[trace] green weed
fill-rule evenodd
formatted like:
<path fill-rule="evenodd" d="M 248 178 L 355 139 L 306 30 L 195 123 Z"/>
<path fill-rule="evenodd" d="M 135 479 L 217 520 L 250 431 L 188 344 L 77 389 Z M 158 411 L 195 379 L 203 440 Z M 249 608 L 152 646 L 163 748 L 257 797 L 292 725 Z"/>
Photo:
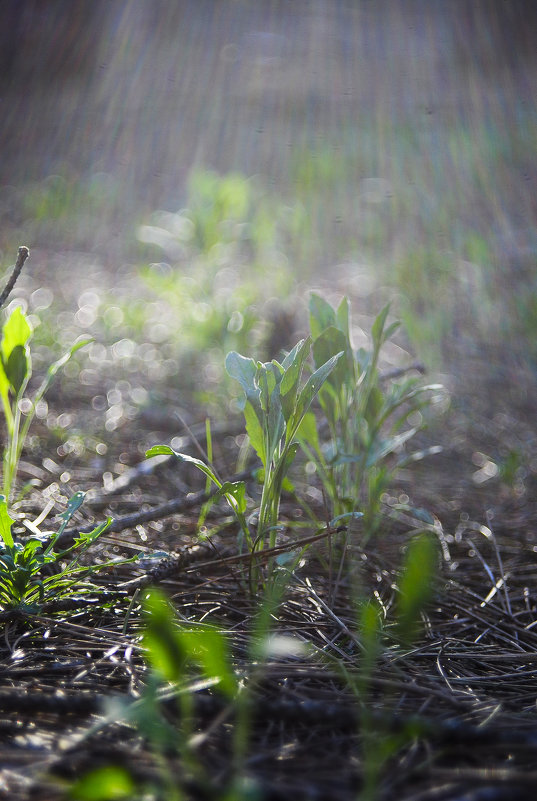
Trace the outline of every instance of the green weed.
<path fill-rule="evenodd" d="M 312 349 L 315 365 L 319 366 L 339 352 L 343 354 L 319 390 L 318 399 L 328 426 L 329 437 L 326 445 L 323 439 L 323 420 L 317 420 L 313 413 L 308 414 L 300 431 L 300 441 L 303 449 L 319 477 L 332 507 L 331 512 L 334 517 L 355 512 L 358 508 L 363 511 L 365 531 L 368 536 L 377 529 L 380 519 L 381 497 L 400 467 L 409 459 L 403 447 L 417 433 L 418 425 L 409 425 L 409 419 L 419 419 L 416 413 L 431 402 L 431 393 L 441 389 L 440 384 L 421 385 L 418 378 L 408 378 L 399 382 L 383 383 L 378 368 L 381 349 L 398 327 L 399 323 L 387 324 L 389 306 L 384 308 L 373 323 L 371 352 L 363 349 L 355 351 L 352 344 L 349 301 L 344 297 L 336 310 L 319 295 L 312 294 L 310 301 L 310 328 L 313 339 Z"/>
<path fill-rule="evenodd" d="M 203 461 L 183 453 L 178 453 L 166 445 L 155 446 L 146 453 L 148 457 L 156 455 L 175 455 L 179 460 L 194 465 L 214 483 L 218 490 L 213 502 L 222 496 L 227 500 L 239 523 L 241 532 L 244 536 L 251 551 L 275 547 L 278 530 L 280 500 L 289 470 L 299 447 L 298 432 L 312 402 L 338 361 L 340 354 L 334 354 L 301 384 L 304 367 L 310 351 L 311 340 L 307 339 L 297 343 L 281 364 L 276 360 L 264 363 L 243 356 L 236 352 L 230 352 L 226 359 L 226 367 L 230 376 L 238 381 L 244 391 L 243 408 L 250 443 L 262 463 L 262 492 L 257 517 L 257 533 L 253 537 L 246 516 L 245 482 L 221 482 L 212 467 Z"/>
<path fill-rule="evenodd" d="M 310 406 L 337 365 L 341 352 L 331 354 L 308 378 L 301 387 L 302 373 L 311 348 L 310 338 L 298 342 L 281 363 L 275 360 L 265 363 L 258 362 L 234 352 L 229 353 L 226 359 L 226 367 L 229 374 L 239 382 L 244 392 L 243 409 L 246 422 L 246 429 L 251 445 L 263 464 L 263 486 L 258 515 L 256 547 L 262 549 L 266 543 L 271 549 L 276 545 L 279 517 L 280 500 L 285 480 L 299 447 L 299 431 Z"/>
<path fill-rule="evenodd" d="M 44 605 L 59 600 L 80 598 L 99 589 L 86 579 L 91 575 L 118 564 L 116 560 L 93 566 L 81 566 L 80 559 L 87 550 L 109 526 L 111 520 L 104 522 L 88 533 L 80 533 L 69 547 L 55 548 L 67 525 L 84 500 L 84 493 L 78 492 L 72 496 L 62 517 L 62 522 L 57 532 L 51 535 L 32 536 L 24 542 L 14 542 L 11 528 L 14 521 L 10 516 L 5 498 L 0 495 L 0 611 L 15 611 L 25 614 L 38 614 Z M 122 563 L 134 561 L 126 558 Z"/>

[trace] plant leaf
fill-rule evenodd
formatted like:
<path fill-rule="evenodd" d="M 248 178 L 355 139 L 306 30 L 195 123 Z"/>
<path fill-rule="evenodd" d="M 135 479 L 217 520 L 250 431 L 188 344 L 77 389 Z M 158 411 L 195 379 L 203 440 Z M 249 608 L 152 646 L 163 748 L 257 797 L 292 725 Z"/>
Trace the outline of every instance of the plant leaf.
<path fill-rule="evenodd" d="M 295 435 L 298 440 L 306 446 L 311 446 L 319 457 L 321 456 L 321 452 L 315 415 L 311 411 L 307 411 L 304 415 L 302 420 Z"/>
<path fill-rule="evenodd" d="M 345 354 L 346 358 L 339 359 L 329 378 L 329 382 L 338 395 L 341 390 L 341 387 L 346 384 L 350 386 L 354 385 L 354 371 L 352 366 L 353 358 L 349 343 L 345 335 L 337 328 L 331 326 L 323 331 L 319 337 L 314 341 L 312 350 L 315 366 L 318 367 L 322 365 L 335 355 L 341 352 Z"/>
<path fill-rule="evenodd" d="M 120 801 L 120 799 L 132 799 L 136 797 L 136 785 L 129 771 L 122 767 L 113 765 L 108 765 L 91 770 L 83 775 L 74 783 L 69 792 L 69 797 L 74 801 Z"/>
<path fill-rule="evenodd" d="M 2 331 L 2 341 L 1 346 L 3 360 L 7 361 L 14 348 L 18 346 L 25 347 L 32 334 L 32 328 L 26 316 L 21 308 L 17 306 L 11 314 L 4 324 Z"/>
<path fill-rule="evenodd" d="M 172 683 L 180 681 L 184 672 L 186 660 L 186 653 L 175 623 L 175 613 L 169 602 L 163 593 L 153 588 L 146 594 L 143 604 L 143 613 L 145 621 L 145 627 L 142 642 L 147 651 L 147 658 L 153 670 L 163 679 Z"/>
<path fill-rule="evenodd" d="M 304 415 L 308 410 L 311 403 L 326 379 L 334 368 L 342 354 L 341 352 L 331 358 L 317 369 L 308 379 L 300 392 L 293 417 L 292 426 L 288 426 L 288 437 L 293 436 L 297 429 Z"/>
<path fill-rule="evenodd" d="M 24 345 L 15 345 L 4 362 L 4 371 L 14 393 L 17 398 L 26 386 L 31 374 L 31 362 L 29 349 Z"/>
<path fill-rule="evenodd" d="M 304 364 L 308 356 L 310 350 L 311 342 L 310 337 L 299 342 L 286 358 L 283 363 L 285 371 L 280 384 L 280 395 L 282 411 L 286 422 L 290 419 L 295 409 L 299 382 L 302 375 Z M 289 359 L 292 353 L 294 358 Z"/>
<path fill-rule="evenodd" d="M 267 455 L 265 445 L 264 430 L 256 410 L 250 401 L 247 400 L 243 411 L 245 417 L 246 429 L 251 445 L 262 462 L 265 469 L 267 468 Z"/>
<path fill-rule="evenodd" d="M 88 547 L 111 525 L 113 518 L 109 517 L 108 519 L 94 528 L 91 532 L 81 533 L 78 534 L 74 541 L 74 548 L 81 546 Z"/>
<path fill-rule="evenodd" d="M 212 680 L 217 679 L 219 683 L 215 686 L 232 699 L 237 693 L 237 684 L 229 656 L 227 642 L 225 636 L 215 628 L 207 626 L 193 630 L 180 630 L 179 635 L 182 641 L 183 648 L 190 658 L 194 662 L 202 669 L 207 679 Z"/>
<path fill-rule="evenodd" d="M 227 371 L 230 376 L 239 382 L 248 398 L 249 394 L 256 389 L 257 363 L 251 358 L 245 357 L 235 351 L 232 351 L 227 354 L 225 361 L 225 366 Z"/>
<path fill-rule="evenodd" d="M 425 531 L 413 539 L 406 552 L 399 584 L 400 593 L 397 605 L 397 624 L 396 629 L 399 639 L 407 646 L 411 645 L 418 633 L 421 613 L 431 598 L 437 569 L 438 553 L 438 543 L 435 537 Z"/>
<path fill-rule="evenodd" d="M 336 315 L 334 310 L 330 304 L 323 298 L 315 293 L 311 293 L 309 305 L 310 317 L 310 328 L 313 339 L 316 339 L 325 328 L 336 325 Z"/>
<path fill-rule="evenodd" d="M 229 496 L 233 499 L 236 505 L 236 510 L 240 513 L 245 513 L 247 507 L 245 489 L 246 491 L 245 483 L 241 481 L 233 482 L 225 481 L 212 498 L 213 503 L 217 501 L 220 497 Z"/>
<path fill-rule="evenodd" d="M 13 548 L 14 542 L 11 531 L 11 527 L 14 521 L 9 515 L 6 501 L 4 496 L 0 494 L 0 535 L 2 538 L 4 545 L 10 548 Z"/>

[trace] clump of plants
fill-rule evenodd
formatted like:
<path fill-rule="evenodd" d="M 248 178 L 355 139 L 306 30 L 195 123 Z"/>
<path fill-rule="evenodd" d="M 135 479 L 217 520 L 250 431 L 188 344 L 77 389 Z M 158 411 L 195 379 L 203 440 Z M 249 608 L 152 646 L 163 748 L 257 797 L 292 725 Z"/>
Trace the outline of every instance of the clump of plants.
<path fill-rule="evenodd" d="M 246 520 L 245 482 L 221 482 L 211 466 L 186 454 L 176 452 L 167 445 L 154 446 L 146 455 L 172 455 L 199 468 L 218 488 L 217 497 L 224 496 L 238 519 L 241 533 L 251 551 L 275 547 L 279 528 L 279 511 L 281 497 L 289 471 L 299 448 L 298 434 L 305 415 L 339 359 L 340 354 L 333 355 L 303 382 L 302 378 L 311 346 L 310 338 L 298 342 L 281 363 L 274 359 L 266 364 L 230 351 L 227 357 L 226 365 L 229 375 L 238 381 L 244 392 L 243 409 L 249 442 L 262 463 L 261 473 L 262 491 L 254 528 L 253 519 Z"/>
<path fill-rule="evenodd" d="M 88 576 L 117 565 L 117 561 L 102 563 L 96 566 L 81 565 L 80 560 L 87 550 L 110 525 L 110 518 L 87 533 L 79 533 L 67 547 L 61 547 L 59 542 L 69 521 L 83 502 L 85 493 L 77 492 L 70 499 L 57 532 L 51 535 L 32 535 L 23 542 L 14 540 L 12 532 L 13 519 L 9 514 L 5 497 L 0 495 L 0 610 L 4 612 L 15 611 L 25 615 L 39 613 L 46 604 L 66 599 L 82 601 L 85 596 L 100 589 L 87 580 Z"/>
<path fill-rule="evenodd" d="M 349 303 L 345 297 L 337 309 L 314 293 L 309 304 L 311 336 L 298 342 L 282 361 L 260 362 L 233 351 L 226 356 L 226 367 L 229 375 L 239 383 L 243 391 L 242 407 L 249 443 L 260 461 L 261 496 L 255 516 L 247 517 L 247 502 L 244 481 L 222 482 L 210 464 L 164 445 L 153 446 L 146 455 L 172 455 L 199 468 L 217 488 L 216 498 L 225 496 L 238 521 L 241 535 L 251 551 L 275 547 L 280 527 L 279 512 L 282 492 L 291 486 L 288 477 L 298 451 L 302 448 L 307 460 L 309 481 L 314 473 L 320 479 L 332 521 L 363 517 L 365 535 L 369 536 L 378 528 L 381 518 L 382 497 L 400 467 L 416 457 L 403 448 L 418 431 L 419 424 L 409 425 L 409 419 L 419 420 L 417 413 L 431 402 L 432 394 L 441 388 L 439 384 L 423 385 L 418 377 L 384 382 L 379 371 L 379 358 L 382 347 L 396 330 L 398 323 L 387 324 L 389 306 L 383 309 L 372 326 L 372 350 L 355 350 L 352 344 Z M 318 409 L 313 411 L 314 400 L 318 402 Z M 311 354 L 313 365 L 307 362 Z"/>
<path fill-rule="evenodd" d="M 322 484 L 325 496 L 329 500 L 333 517 L 362 510 L 366 534 L 372 534 L 379 526 L 382 496 L 393 481 L 397 471 L 415 457 L 407 452 L 406 445 L 416 434 L 423 419 L 419 412 L 429 405 L 442 388 L 439 384 L 424 385 L 419 377 L 401 376 L 400 380 L 384 380 L 378 368 L 382 347 L 388 342 L 399 326 L 398 321 L 388 324 L 389 306 L 384 307 L 373 323 L 371 331 L 372 346 L 370 350 L 353 348 L 349 300 L 345 296 L 335 310 L 322 296 L 312 293 L 310 301 L 310 325 L 314 365 L 318 367 L 336 354 L 342 354 L 317 395 L 323 415 L 308 414 L 300 433 L 301 445 Z"/>

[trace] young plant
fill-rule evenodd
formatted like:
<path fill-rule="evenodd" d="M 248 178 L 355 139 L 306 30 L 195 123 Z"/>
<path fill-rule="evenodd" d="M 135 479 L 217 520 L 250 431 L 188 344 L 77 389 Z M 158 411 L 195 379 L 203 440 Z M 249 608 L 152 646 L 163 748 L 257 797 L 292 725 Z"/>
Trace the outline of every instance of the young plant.
<path fill-rule="evenodd" d="M 333 354 L 313 372 L 301 387 L 301 379 L 305 364 L 310 352 L 311 342 L 309 338 L 298 342 L 281 363 L 275 360 L 266 363 L 258 362 L 234 352 L 229 353 L 226 359 L 226 368 L 229 374 L 240 383 L 244 391 L 243 409 L 248 437 L 263 466 L 263 484 L 258 514 L 257 545 L 261 550 L 266 543 L 271 548 L 276 546 L 280 501 L 285 479 L 299 447 L 298 434 L 303 420 L 315 398 L 337 364 L 342 353 Z"/>
<path fill-rule="evenodd" d="M 376 801 L 381 795 L 381 786 L 387 763 L 401 750 L 420 735 L 419 719 L 410 715 L 406 721 L 399 711 L 397 727 L 392 726 L 396 717 L 397 701 L 387 689 L 380 698 L 375 688 L 375 678 L 381 673 L 386 661 L 383 656 L 388 655 L 395 649 L 404 651 L 413 649 L 422 632 L 424 614 L 433 599 L 438 568 L 439 550 L 437 537 L 429 531 L 424 531 L 413 536 L 405 551 L 396 588 L 398 593 L 392 621 L 387 616 L 387 610 L 375 600 L 364 600 L 357 603 L 356 640 L 360 647 L 357 663 L 349 666 L 338 656 L 323 655 L 339 670 L 356 700 L 361 744 L 361 789 L 357 801 Z"/>
<path fill-rule="evenodd" d="M 195 465 L 219 488 L 215 498 L 225 497 L 237 518 L 250 550 L 276 547 L 280 501 L 286 477 L 299 446 L 298 433 L 303 420 L 313 400 L 337 363 L 340 354 L 334 354 L 323 364 L 318 367 L 301 387 L 303 368 L 310 351 L 310 338 L 297 343 L 281 364 L 275 360 L 264 364 L 231 351 L 226 358 L 226 367 L 229 375 L 240 383 L 245 393 L 243 408 L 250 443 L 262 462 L 262 491 L 258 514 L 257 537 L 253 538 L 245 515 L 246 507 L 244 482 L 221 482 L 211 467 L 201 460 L 175 451 L 168 446 L 161 445 L 153 447 L 146 453 L 148 457 L 161 454 L 174 455 L 182 461 Z"/>
<path fill-rule="evenodd" d="M 116 560 L 89 567 L 80 565 L 80 558 L 90 546 L 109 527 L 110 519 L 96 527 L 92 532 L 79 534 L 69 547 L 55 550 L 55 546 L 73 515 L 83 502 L 85 493 L 77 492 L 72 496 L 62 517 L 62 522 L 57 532 L 51 536 L 33 536 L 23 543 L 14 541 L 11 528 L 14 521 L 9 514 L 5 496 L 0 496 L 0 611 L 6 612 L 15 610 L 25 614 L 38 614 L 44 605 L 60 599 L 81 597 L 99 588 L 85 580 L 87 576 L 112 566 L 118 566 Z M 56 568 L 56 572 L 48 573 L 43 569 L 49 566 Z M 133 562 L 135 558 L 122 560 L 122 563 Z M 66 557 L 70 558 L 69 562 L 64 562 Z"/>
<path fill-rule="evenodd" d="M 3 456 L 3 470 L 2 493 L 9 503 L 16 476 L 20 458 L 30 425 L 34 417 L 39 402 L 44 396 L 55 376 L 77 350 L 88 344 L 92 340 L 85 340 L 75 343 L 68 352 L 50 366 L 41 384 L 30 401 L 29 408 L 23 420 L 21 405 L 27 386 L 32 374 L 32 364 L 29 344 L 33 333 L 30 322 L 20 307 L 16 307 L 2 326 L 2 338 L 0 344 L 0 395 L 6 423 L 7 440 Z"/>
<path fill-rule="evenodd" d="M 310 326 L 313 342 L 312 351 L 316 367 L 340 351 L 343 355 L 319 391 L 319 402 L 328 424 L 329 440 L 327 446 L 321 445 L 321 430 L 312 414 L 308 415 L 301 430 L 301 444 L 306 454 L 314 465 L 333 508 L 334 516 L 352 512 L 359 506 L 363 510 L 366 533 L 372 534 L 378 526 L 382 494 L 407 458 L 402 449 L 418 430 L 415 426 L 405 426 L 411 416 L 430 402 L 430 392 L 442 388 L 438 384 L 423 386 L 414 377 L 385 385 L 380 376 L 378 366 L 381 349 L 398 327 L 398 323 L 387 324 L 389 306 L 384 307 L 372 325 L 372 349 L 355 351 L 352 345 L 349 302 L 345 297 L 336 309 L 318 295 L 312 294 L 310 301 Z"/>
<path fill-rule="evenodd" d="M 145 592 L 142 605 L 143 623 L 142 645 L 148 669 L 148 679 L 141 695 L 136 701 L 115 699 L 109 703 L 109 713 L 104 722 L 117 722 L 118 718 L 134 726 L 147 743 L 158 771 L 158 779 L 149 785 L 137 782 L 126 767 L 109 765 L 87 774 L 71 788 L 70 797 L 79 801 L 88 801 L 87 784 L 96 788 L 91 798 L 106 801 L 111 797 L 146 798 L 180 801 L 191 796 L 189 787 L 193 782 L 201 788 L 203 797 L 218 797 L 198 756 L 194 723 L 196 695 L 205 689 L 218 694 L 228 703 L 234 703 L 239 693 L 239 684 L 232 665 L 227 638 L 220 630 L 208 624 L 186 625 L 179 620 L 172 604 L 160 590 L 152 588 Z M 129 791 L 116 796 L 106 795 L 107 789 L 117 787 L 120 794 L 126 787 Z M 181 769 L 177 770 L 177 759 L 181 761 Z"/>

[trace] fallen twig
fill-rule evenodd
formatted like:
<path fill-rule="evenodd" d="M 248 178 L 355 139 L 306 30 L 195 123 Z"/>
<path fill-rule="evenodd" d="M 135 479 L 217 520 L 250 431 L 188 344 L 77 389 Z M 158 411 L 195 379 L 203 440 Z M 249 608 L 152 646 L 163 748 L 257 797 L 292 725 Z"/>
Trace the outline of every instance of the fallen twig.
<path fill-rule="evenodd" d="M 18 254 L 16 262 L 12 269 L 11 275 L 3 291 L 0 295 L 0 309 L 4 304 L 13 289 L 20 274 L 23 266 L 30 253 L 29 249 L 25 246 L 20 246 L 18 250 Z"/>

